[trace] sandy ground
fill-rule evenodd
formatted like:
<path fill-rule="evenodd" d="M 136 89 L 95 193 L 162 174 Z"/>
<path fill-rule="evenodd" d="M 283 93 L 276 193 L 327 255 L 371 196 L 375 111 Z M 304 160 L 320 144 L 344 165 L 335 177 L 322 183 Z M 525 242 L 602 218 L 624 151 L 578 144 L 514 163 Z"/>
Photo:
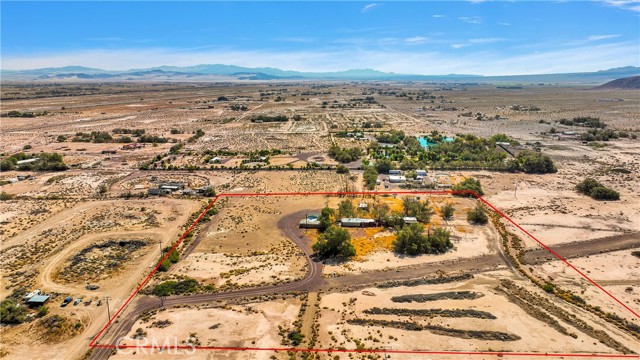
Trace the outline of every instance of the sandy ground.
<path fill-rule="evenodd" d="M 287 299 L 241 305 L 193 309 L 187 308 L 171 309 L 159 312 L 144 322 L 140 321 L 133 327 L 134 331 L 121 341 L 121 345 L 151 344 L 156 343 L 183 344 L 190 339 L 197 339 L 198 346 L 231 347 L 253 347 L 268 348 L 281 347 L 282 338 L 279 334 L 279 327 L 291 329 L 300 309 L 300 301 L 295 299 Z M 272 354 L 268 352 L 237 354 L 229 355 L 235 359 L 269 359 Z M 153 353 L 145 354 L 143 349 L 134 358 L 147 359 L 153 359 L 159 355 Z M 193 354 L 188 354 L 190 358 L 217 356 L 219 354 L 204 352 Z M 116 355 L 112 359 L 127 359 L 131 358 L 132 353 L 127 353 L 130 348 Z M 170 320 L 172 325 L 162 328 L 154 327 L 153 322 Z M 145 337 L 137 340 L 132 338 L 139 327 L 147 333 Z M 196 344 L 196 340 L 192 340 L 192 344 Z"/>
<path fill-rule="evenodd" d="M 632 250 L 625 250 L 576 259 L 572 259 L 571 263 L 619 300 L 632 309 L 640 309 L 640 258 L 631 255 Z M 586 301 L 595 306 L 599 306 L 605 311 L 627 319 L 639 325 L 640 321 L 617 303 L 600 291 L 574 271 L 559 261 L 554 261 L 543 265 L 534 266 L 536 273 L 540 273 L 551 282 L 583 294 Z"/>
<path fill-rule="evenodd" d="M 576 338 L 560 334 L 546 324 L 532 317 L 523 309 L 512 303 L 500 293 L 494 290 L 501 278 L 517 279 L 508 272 L 486 273 L 467 282 L 411 287 L 400 287 L 388 289 L 366 289 L 356 292 L 327 294 L 321 298 L 320 341 L 323 347 L 338 347 L 355 348 L 355 343 L 351 339 L 358 339 L 364 343 L 366 348 L 377 347 L 396 349 L 505 351 L 592 352 L 611 352 L 612 350 L 579 331 Z M 415 332 L 390 328 L 370 327 L 346 324 L 344 320 L 358 317 L 404 321 L 411 320 L 423 324 L 428 324 L 460 329 L 501 331 L 518 335 L 522 338 L 516 341 L 490 341 L 458 338 L 434 334 L 428 331 Z M 387 308 L 418 309 L 440 308 L 445 309 L 472 309 L 486 311 L 496 316 L 496 320 L 465 318 L 427 318 L 380 315 L 364 315 L 362 311 L 373 307 Z M 389 300 L 393 296 L 412 294 L 429 294 L 447 291 L 472 291 L 484 294 L 481 298 L 473 300 L 441 300 L 422 303 L 395 303 Z M 627 344 L 636 350 L 639 344 L 627 337 Z M 527 282 L 515 281 L 520 285 L 528 286 Z"/>
<path fill-rule="evenodd" d="M 59 152 L 73 169 L 60 173 L 37 173 L 35 179 L 3 185 L 1 191 L 26 198 L 0 202 L 0 218 L 3 282 L 88 296 L 82 284 L 60 284 L 54 281 L 58 268 L 85 245 L 114 236 L 137 234 L 167 243 L 178 238 L 187 217 L 200 206 L 203 199 L 167 198 L 124 201 L 116 197 L 128 191 L 143 192 L 154 184 L 150 176 L 213 186 L 221 193 L 361 190 L 361 174 L 351 172 L 355 181 L 331 171 L 239 173 L 228 171 L 171 172 L 138 172 L 138 166 L 169 150 L 173 142 L 127 151 L 120 149 L 121 144 L 57 142 L 58 135 L 72 136 L 79 131 L 111 131 L 115 128 L 142 128 L 149 134 L 184 142 L 196 128 L 206 131 L 203 137 L 185 146 L 180 154 L 163 157 L 169 164 L 203 166 L 204 150 L 250 151 L 279 148 L 285 154 L 271 158 L 272 164 L 303 166 L 309 161 L 332 163 L 325 155 L 333 141 L 342 146 L 366 146 L 367 142 L 334 137 L 329 131 L 349 130 L 368 122 L 381 122 L 384 129 L 398 129 L 417 136 L 435 130 L 448 134 L 471 133 L 482 137 L 504 132 L 524 143 L 538 142 L 543 152 L 551 156 L 560 170 L 557 174 L 535 175 L 449 171 L 441 182 L 466 176 L 480 178 L 486 193 L 485 198 L 546 244 L 552 245 L 640 231 L 639 160 L 640 142 L 635 139 L 614 140 L 598 150 L 574 141 L 557 141 L 543 133 L 554 127 L 559 131 L 584 131 L 555 123 L 558 119 L 579 116 L 599 116 L 612 129 L 639 132 L 639 99 L 634 91 L 610 91 L 534 86 L 507 91 L 490 86 L 479 87 L 379 83 L 373 84 L 331 84 L 317 89 L 314 84 L 287 85 L 285 90 L 259 83 L 241 86 L 148 84 L 91 84 L 92 90 L 82 86 L 56 86 L 56 91 L 69 96 L 46 97 L 52 86 L 3 87 L 3 93 L 14 93 L 3 102 L 3 111 L 49 111 L 49 115 L 34 118 L 3 118 L 0 122 L 0 152 L 10 155 L 31 144 L 26 153 Z M 580 333 L 578 339 L 560 335 L 491 291 L 499 278 L 510 274 L 496 273 L 470 282 L 412 289 L 369 290 L 377 296 L 357 294 L 322 294 L 321 345 L 327 346 L 333 342 L 326 331 L 330 326 L 338 341 L 345 341 L 338 326 L 367 339 L 369 331 L 382 342 L 367 341 L 370 346 L 413 347 L 417 344 L 432 344 L 453 349 L 498 349 L 502 346 L 524 350 L 607 351 L 602 345 Z M 177 267 L 206 282 L 248 284 L 296 278 L 302 274 L 295 252 L 275 227 L 278 217 L 306 207 L 318 209 L 325 205 L 321 200 L 309 207 L 307 198 L 284 203 L 271 199 L 246 205 L 240 201 L 214 219 L 199 247 Z M 485 297 L 466 303 L 496 314 L 497 320 L 432 319 L 453 326 L 484 326 L 528 336 L 529 340 L 496 344 L 477 341 L 468 342 L 425 332 L 418 334 L 396 330 L 398 341 L 379 336 L 372 329 L 339 324 L 344 300 L 355 316 L 363 307 L 388 303 L 388 296 L 396 291 L 436 291 L 465 286 L 484 292 Z M 11 344 L 11 358 L 79 359 L 91 337 L 106 318 L 105 309 L 93 305 L 52 309 L 84 322 L 86 330 L 72 339 L 48 347 L 30 340 L 37 337 L 22 326 L 3 331 L 3 343 Z M 356 272 L 376 268 L 475 255 L 493 252 L 491 227 L 472 232 L 461 217 L 453 222 L 456 250 L 446 255 L 399 259 L 385 251 L 375 251 L 352 263 L 353 268 L 335 270 Z M 627 304 L 638 310 L 637 260 L 622 252 L 570 260 Z M 112 295 L 112 308 L 119 305 L 155 259 L 155 245 L 143 249 L 144 255 L 109 279 L 103 280 L 95 296 Z M 605 310 L 621 316 L 620 310 L 592 286 L 586 286 L 553 262 L 534 269 L 548 275 Z M 574 192 L 574 185 L 589 175 L 621 192 L 621 202 L 598 202 Z M 227 322 L 230 329 L 243 329 L 234 326 L 279 321 L 273 312 L 286 314 L 281 321 L 292 321 L 287 309 L 272 304 L 266 315 L 246 314 L 246 323 L 235 319 L 233 310 L 206 309 Z M 194 355 L 177 355 L 172 358 L 266 358 L 275 354 L 207 352 Z M 302 115 L 301 122 L 251 124 L 250 117 L 257 114 Z M 411 97 L 426 89 L 435 99 L 412 101 L 388 92 L 400 89 Z M 380 104 L 350 104 L 348 100 L 369 91 Z M 502 120 L 478 120 L 461 115 L 465 112 L 480 112 L 488 118 L 498 115 Z M 601 322 L 591 320 L 629 346 L 627 338 Z M 159 225 L 150 226 L 146 220 L 155 210 Z M 185 310 L 196 327 L 199 311 Z M 537 245 L 511 226 L 531 249 Z M 540 108 L 536 111 L 515 111 L 515 105 Z M 18 172 L 2 172 L 0 180 L 15 178 Z M 234 111 L 230 104 L 245 104 L 249 111 Z M 233 163 L 247 155 L 221 156 Z M 104 196 L 97 193 L 102 184 L 110 189 Z M 231 98 L 229 102 L 217 102 L 219 95 Z M 116 154 L 102 154 L 102 150 L 116 150 Z M 351 297 L 358 298 L 353 306 L 348 304 Z M 183 134 L 171 134 L 171 129 L 179 129 Z M 417 358 L 396 354 L 392 358 Z M 10 289 L 2 288 L 0 292 L 5 297 Z M 8 268 L 16 274 L 8 280 Z M 242 333 L 245 342 L 254 340 Z M 280 352 L 275 358 L 288 358 Z M 286 100 L 274 102 L 279 95 Z"/>
<path fill-rule="evenodd" d="M 202 231 L 200 243 L 189 256 L 180 263 L 173 273 L 192 277 L 204 283 L 230 287 L 275 283 L 302 278 L 306 272 L 306 261 L 298 249 L 277 227 L 278 220 L 291 213 L 305 209 L 320 209 L 326 200 L 321 196 L 295 197 L 257 197 L 223 198 L 221 210 Z"/>
<path fill-rule="evenodd" d="M 192 212 L 201 207 L 198 202 L 182 200 L 164 199 L 163 200 L 115 202 L 90 202 L 62 211 L 3 243 L 3 248 L 19 249 L 32 243 L 37 245 L 43 241 L 56 241 L 51 238 L 42 238 L 42 234 L 49 234 L 53 231 L 59 234 L 58 240 L 70 241 L 70 245 L 51 248 L 58 249 L 51 252 L 37 252 L 35 256 L 41 256 L 42 260 L 29 264 L 37 275 L 30 280 L 30 289 L 40 288 L 43 292 L 56 294 L 49 303 L 50 314 L 58 314 L 80 320 L 84 323 L 84 330 L 81 335 L 60 343 L 61 348 L 37 341 L 26 344 L 21 339 L 35 336 L 32 329 L 23 325 L 3 331 L 3 350 L 9 351 L 11 358 L 33 358 L 37 354 L 46 354 L 53 359 L 75 359 L 85 352 L 90 338 L 107 322 L 106 302 L 100 308 L 95 305 L 97 300 L 109 296 L 112 310 L 119 308 L 136 286 L 155 265 L 159 252 L 157 242 L 162 241 L 166 246 L 180 235 L 180 227 Z M 57 282 L 56 275 L 69 258 L 88 245 L 110 239 L 130 239 L 132 238 L 149 239 L 151 246 L 144 247 L 130 262 L 119 268 L 116 273 L 105 279 L 96 279 L 95 283 L 101 287 L 97 290 L 92 291 L 85 289 L 84 281 L 69 283 Z M 143 207 L 153 208 L 158 222 L 155 226 L 145 225 L 138 216 L 129 224 L 122 221 Z M 86 300 L 92 299 L 93 303 L 88 306 L 80 305 L 61 308 L 57 305 L 68 295 Z M 64 237 L 65 231 L 72 230 L 77 222 L 91 225 L 82 233 L 76 233 L 77 238 Z M 5 272 L 7 268 L 3 266 L 3 280 L 12 275 Z M 3 262 L 11 262 L 15 263 L 15 259 L 3 257 Z M 104 224 L 91 219 L 93 219 L 109 220 Z M 3 293 L 7 293 L 8 288 L 2 288 Z M 10 254 L 4 250 L 5 257 Z M 125 211 L 120 214 L 117 209 Z"/>

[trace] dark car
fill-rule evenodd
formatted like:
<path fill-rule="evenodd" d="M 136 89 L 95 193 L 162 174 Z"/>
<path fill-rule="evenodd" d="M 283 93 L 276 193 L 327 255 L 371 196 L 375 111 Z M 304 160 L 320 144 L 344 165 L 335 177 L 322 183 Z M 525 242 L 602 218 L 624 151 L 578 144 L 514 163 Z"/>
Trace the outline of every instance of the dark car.
<path fill-rule="evenodd" d="M 61 307 L 65 307 L 66 306 L 71 302 L 73 301 L 73 298 L 71 297 L 66 297 L 63 301 L 61 305 Z"/>

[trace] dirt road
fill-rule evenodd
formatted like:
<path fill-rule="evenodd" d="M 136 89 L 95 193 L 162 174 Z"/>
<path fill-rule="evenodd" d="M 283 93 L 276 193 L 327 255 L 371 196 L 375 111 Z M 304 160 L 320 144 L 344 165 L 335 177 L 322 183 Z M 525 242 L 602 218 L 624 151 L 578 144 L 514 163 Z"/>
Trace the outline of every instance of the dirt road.
<path fill-rule="evenodd" d="M 340 289 L 352 289 L 366 287 L 393 280 L 403 280 L 436 276 L 439 271 L 446 270 L 448 274 L 463 273 L 478 273 L 498 270 L 511 266 L 501 252 L 469 258 L 422 264 L 381 271 L 376 271 L 331 278 L 322 278 L 322 263 L 312 260 L 309 240 L 298 227 L 298 220 L 311 210 L 303 210 L 279 219 L 278 225 L 284 234 L 303 250 L 310 268 L 304 279 L 290 283 L 253 288 L 221 293 L 209 293 L 184 296 L 173 296 L 166 299 L 165 308 L 180 305 L 194 305 L 278 293 L 304 291 L 334 291 Z M 639 247 L 638 234 L 629 234 L 616 237 L 598 239 L 577 243 L 562 244 L 553 249 L 567 258 L 579 257 L 618 250 L 622 247 Z M 141 313 L 160 307 L 160 300 L 150 296 L 140 296 L 119 318 L 119 322 L 113 324 L 109 330 L 100 340 L 101 344 L 116 344 L 118 340 L 128 334 Z M 107 359 L 114 350 L 107 348 L 95 348 L 91 359 Z M 542 249 L 529 252 L 535 261 L 545 262 L 542 256 L 547 250 Z"/>

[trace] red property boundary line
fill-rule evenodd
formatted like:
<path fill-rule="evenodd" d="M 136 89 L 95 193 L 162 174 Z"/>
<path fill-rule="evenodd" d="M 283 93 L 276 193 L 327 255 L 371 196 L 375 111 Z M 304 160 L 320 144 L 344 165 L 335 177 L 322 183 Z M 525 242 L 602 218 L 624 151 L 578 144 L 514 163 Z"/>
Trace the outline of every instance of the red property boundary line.
<path fill-rule="evenodd" d="M 565 264 L 636 317 L 640 318 L 639 314 L 621 301 L 541 241 L 535 237 L 498 209 L 475 192 L 468 190 L 445 190 L 443 191 L 392 191 L 370 192 L 289 192 L 267 193 L 236 193 L 220 194 L 214 197 L 208 205 L 185 232 L 117 311 L 108 321 L 105 325 L 89 344 L 89 348 L 127 349 L 125 348 L 154 349 L 158 350 L 163 348 L 158 346 L 118 345 L 109 345 L 97 343 L 109 327 L 158 270 L 161 265 L 183 241 L 205 215 L 221 197 L 250 197 L 273 196 L 323 196 L 367 195 L 371 196 L 380 195 L 472 195 L 489 207 L 540 245 Z M 269 351 L 331 353 L 382 353 L 436 355 L 479 355 L 533 357 L 573 357 L 596 358 L 619 358 L 638 359 L 639 355 L 615 354 L 556 353 L 514 352 L 476 351 L 440 351 L 365 349 L 361 350 L 337 349 L 271 348 L 254 348 L 191 346 L 171 346 L 169 349 L 197 350 L 238 351 Z"/>

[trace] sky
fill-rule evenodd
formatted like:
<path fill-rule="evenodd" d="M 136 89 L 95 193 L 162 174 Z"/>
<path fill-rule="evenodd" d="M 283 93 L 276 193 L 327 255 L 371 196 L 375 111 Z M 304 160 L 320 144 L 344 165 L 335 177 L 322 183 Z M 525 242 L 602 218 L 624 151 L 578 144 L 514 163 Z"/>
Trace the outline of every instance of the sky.
<path fill-rule="evenodd" d="M 624 66 L 640 66 L 640 1 L 630 0 L 583 1 L 502 1 L 326 2 L 294 1 L 276 2 L 124 2 L 39 2 L 2 0 L 0 4 L 1 16 L 0 68 L 14 70 L 77 65 L 112 70 L 138 69 L 164 65 L 183 66 L 202 64 L 227 64 L 251 67 L 273 67 L 285 70 L 310 71 L 334 71 L 369 68 L 387 72 L 436 75 L 453 74 L 504 75 L 594 71 Z"/>

